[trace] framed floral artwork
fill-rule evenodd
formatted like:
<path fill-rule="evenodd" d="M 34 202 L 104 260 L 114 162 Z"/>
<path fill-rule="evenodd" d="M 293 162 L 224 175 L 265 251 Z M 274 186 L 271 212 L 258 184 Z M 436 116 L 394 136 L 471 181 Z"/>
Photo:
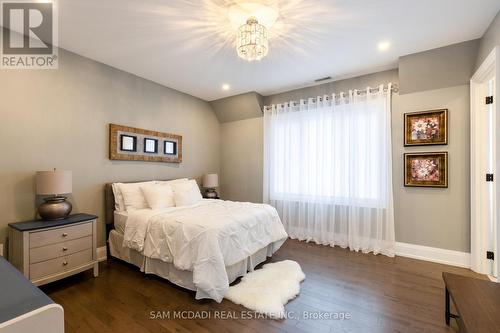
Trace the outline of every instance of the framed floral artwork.
<path fill-rule="evenodd" d="M 427 152 L 425 153 L 408 153 L 404 154 L 404 162 L 405 186 L 424 187 L 440 187 L 444 188 L 448 187 L 448 152 Z"/>
<path fill-rule="evenodd" d="M 448 142 L 448 109 L 440 109 L 438 110 L 423 111 L 408 113 L 404 114 L 405 138 L 405 146 L 432 145 L 446 145 Z"/>

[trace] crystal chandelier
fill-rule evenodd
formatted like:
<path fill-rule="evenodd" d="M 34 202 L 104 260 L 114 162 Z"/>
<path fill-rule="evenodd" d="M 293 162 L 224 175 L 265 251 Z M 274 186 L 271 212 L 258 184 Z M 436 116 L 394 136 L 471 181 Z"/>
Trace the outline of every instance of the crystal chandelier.
<path fill-rule="evenodd" d="M 248 61 L 260 60 L 268 54 L 268 44 L 267 31 L 266 27 L 258 23 L 257 19 L 254 17 L 250 17 L 245 24 L 239 27 L 237 38 L 237 50 L 238 56 Z"/>

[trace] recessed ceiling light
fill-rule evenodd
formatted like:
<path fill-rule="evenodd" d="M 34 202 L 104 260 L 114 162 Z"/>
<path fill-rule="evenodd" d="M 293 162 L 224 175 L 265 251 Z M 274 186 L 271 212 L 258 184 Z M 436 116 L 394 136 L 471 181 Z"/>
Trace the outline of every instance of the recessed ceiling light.
<path fill-rule="evenodd" d="M 228 84 L 223 84 L 222 86 L 222 90 L 226 91 L 230 89 L 230 85 Z"/>
<path fill-rule="evenodd" d="M 381 51 L 386 51 L 388 50 L 390 46 L 390 42 L 388 41 L 383 41 L 378 44 L 378 50 Z"/>

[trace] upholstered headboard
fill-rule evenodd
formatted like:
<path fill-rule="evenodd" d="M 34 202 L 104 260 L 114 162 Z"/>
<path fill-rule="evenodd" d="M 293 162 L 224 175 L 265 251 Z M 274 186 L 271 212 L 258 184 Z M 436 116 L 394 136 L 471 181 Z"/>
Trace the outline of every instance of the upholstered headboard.
<path fill-rule="evenodd" d="M 114 194 L 112 188 L 112 184 L 114 183 L 106 183 L 105 186 L 105 223 L 108 224 L 114 224 L 114 219 L 115 201 Z"/>

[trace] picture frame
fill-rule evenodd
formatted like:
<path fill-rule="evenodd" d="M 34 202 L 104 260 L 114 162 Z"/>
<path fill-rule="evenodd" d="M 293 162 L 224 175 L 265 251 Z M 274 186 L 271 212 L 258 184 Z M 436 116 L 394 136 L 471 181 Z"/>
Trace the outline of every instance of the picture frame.
<path fill-rule="evenodd" d="M 172 163 L 182 163 L 183 153 L 183 138 L 181 135 L 156 131 L 143 129 L 121 125 L 109 123 L 109 160 L 130 161 L 157 162 Z M 164 141 L 175 142 L 174 154 L 164 154 Z M 133 150 L 122 150 L 122 137 L 135 137 L 135 139 L 125 139 L 123 148 L 128 149 L 133 148 Z M 157 140 L 155 153 L 150 149 L 155 145 L 145 139 Z"/>
<path fill-rule="evenodd" d="M 126 152 L 136 152 L 137 150 L 137 138 L 138 137 L 130 135 L 122 134 L 120 136 L 120 150 Z"/>
<path fill-rule="evenodd" d="M 144 138 L 144 153 L 147 153 L 154 154 L 158 153 L 158 139 L 148 138 Z"/>
<path fill-rule="evenodd" d="M 164 154 L 167 155 L 175 155 L 177 152 L 177 143 L 174 141 L 165 140 L 164 143 Z"/>
<path fill-rule="evenodd" d="M 448 109 L 437 109 L 433 110 L 412 112 L 404 114 L 404 145 L 407 146 L 442 145 L 448 145 Z"/>
<path fill-rule="evenodd" d="M 448 188 L 448 152 L 419 152 L 417 153 L 404 153 L 404 186 L 409 187 L 429 187 Z"/>

